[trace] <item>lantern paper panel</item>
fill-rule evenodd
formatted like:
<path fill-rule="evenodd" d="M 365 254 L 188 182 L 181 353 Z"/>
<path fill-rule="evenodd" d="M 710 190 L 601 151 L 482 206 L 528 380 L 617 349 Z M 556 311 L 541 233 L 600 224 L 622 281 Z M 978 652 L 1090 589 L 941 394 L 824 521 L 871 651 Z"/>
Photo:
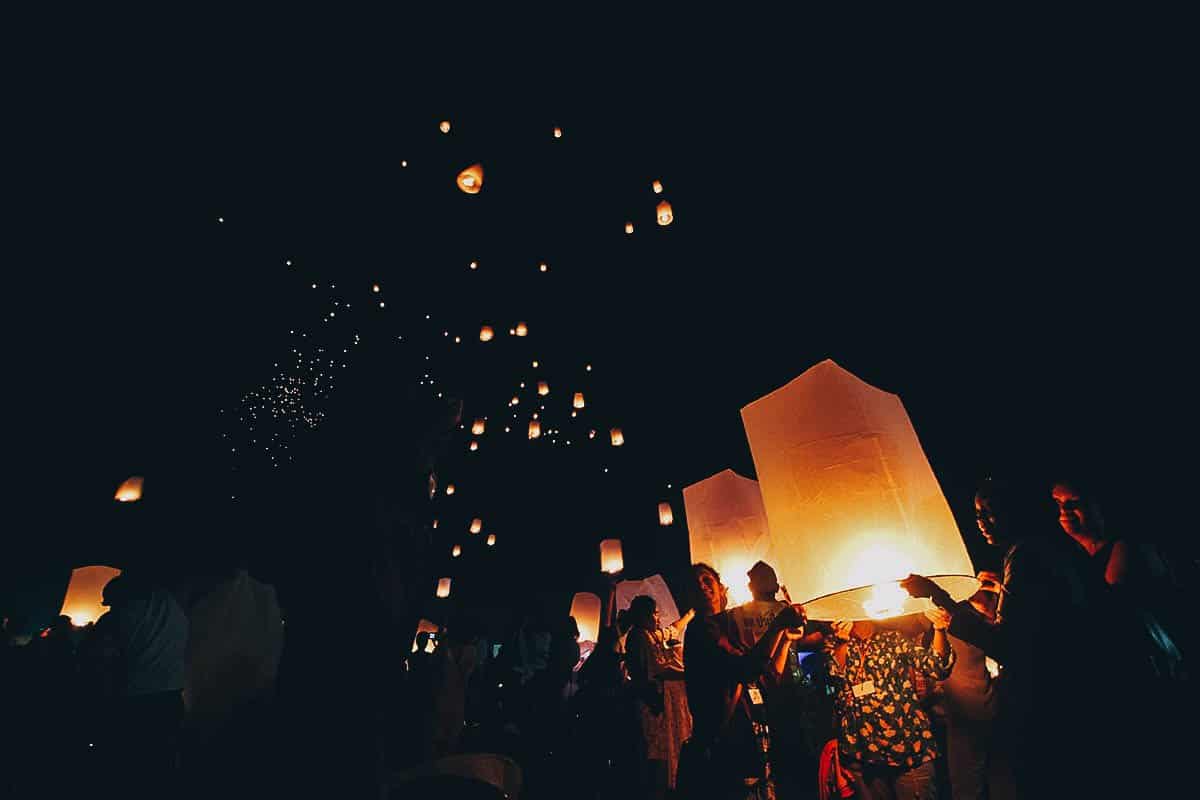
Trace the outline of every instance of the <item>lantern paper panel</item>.
<path fill-rule="evenodd" d="M 658 505 L 659 526 L 669 526 L 673 524 L 674 520 L 673 511 L 669 502 L 660 502 Z"/>
<path fill-rule="evenodd" d="M 867 384 L 829 359 L 817 364 L 785 386 L 741 409 L 770 525 L 776 561 L 771 563 L 795 600 L 804 599 L 811 619 L 848 619 L 883 618 L 918 612 L 930 607 L 929 601 L 910 598 L 895 582 L 913 572 L 930 576 L 960 576 L 937 581 L 959 601 L 976 590 L 975 572 L 948 505 L 899 397 Z"/>
<path fill-rule="evenodd" d="M 449 597 L 451 588 L 451 577 L 444 577 L 439 579 L 436 591 L 436 596 L 439 598 L 445 598 Z"/>
<path fill-rule="evenodd" d="M 482 165 L 478 163 L 468 167 L 458 174 L 456 181 L 457 185 L 464 193 L 471 194 L 478 194 L 481 190 L 483 184 L 484 176 Z"/>
<path fill-rule="evenodd" d="M 602 602 L 596 594 L 588 592 L 579 592 L 574 595 L 571 605 L 569 615 L 574 617 L 580 632 L 580 641 L 593 642 L 597 641 L 600 629 L 600 620 L 602 608 Z"/>
<path fill-rule="evenodd" d="M 121 574 L 120 570 L 107 566 L 94 565 L 73 569 L 66 594 L 59 614 L 70 617 L 73 625 L 80 626 L 96 622 L 108 609 L 102 603 L 103 589 L 107 583 Z"/>
<path fill-rule="evenodd" d="M 607 539 L 600 542 L 601 565 L 601 571 L 613 574 L 620 572 L 624 569 L 622 547 L 620 539 Z"/>
<path fill-rule="evenodd" d="M 762 560 L 774 566 L 775 562 L 767 517 L 758 483 L 727 469 L 683 489 L 691 561 L 707 563 L 717 570 L 728 590 L 730 608 L 748 602 L 752 599 L 749 589 L 747 573 L 756 561 Z"/>
<path fill-rule="evenodd" d="M 134 502 L 138 501 L 142 498 L 144 482 L 143 476 L 132 476 L 124 481 L 115 492 L 114 499 L 119 502 Z"/>
<path fill-rule="evenodd" d="M 663 577 L 658 573 L 641 580 L 622 580 L 616 584 L 616 611 L 628 609 L 633 598 L 639 595 L 647 595 L 654 598 L 660 615 L 660 623 L 666 627 L 681 618 L 676 602 Z"/>

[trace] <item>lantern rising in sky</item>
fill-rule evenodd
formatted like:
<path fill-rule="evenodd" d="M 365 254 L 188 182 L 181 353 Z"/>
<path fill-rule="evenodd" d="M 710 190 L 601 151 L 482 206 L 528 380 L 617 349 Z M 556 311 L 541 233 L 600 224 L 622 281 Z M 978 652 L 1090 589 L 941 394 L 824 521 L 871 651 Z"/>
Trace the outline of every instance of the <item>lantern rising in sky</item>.
<path fill-rule="evenodd" d="M 447 484 L 445 491 L 447 495 L 453 495 L 455 492 L 455 488 L 454 484 Z"/>
<path fill-rule="evenodd" d="M 691 561 L 708 563 L 717 570 L 728 589 L 730 607 L 740 605 L 753 600 L 748 587 L 747 572 L 758 559 L 774 564 L 767 518 L 758 483 L 727 469 L 708 478 L 683 488 Z"/>
<path fill-rule="evenodd" d="M 632 222 L 626 222 L 624 228 L 626 234 L 632 234 L 634 230 L 634 226 Z"/>
<path fill-rule="evenodd" d="M 585 406 L 585 400 L 584 396 L 582 392 L 575 392 L 573 399 L 573 407 L 576 409 L 583 409 Z"/>
<path fill-rule="evenodd" d="M 444 134 L 449 133 L 451 128 L 451 124 L 449 120 L 444 120 L 439 123 L 439 130 Z"/>
<path fill-rule="evenodd" d="M 436 591 L 436 597 L 441 598 L 445 598 L 449 597 L 451 589 L 451 577 L 444 577 L 439 579 Z"/>
<path fill-rule="evenodd" d="M 527 336 L 528 332 L 528 328 L 525 322 L 518 322 L 515 328 L 515 335 L 519 337 L 523 337 Z"/>
<path fill-rule="evenodd" d="M 482 528 L 482 520 L 479 518 L 474 518 L 471 522 L 469 528 L 469 532 L 472 534 L 477 534 L 481 532 Z"/>
<path fill-rule="evenodd" d="M 477 440 L 471 440 L 468 447 L 469 451 L 473 452 L 477 451 L 479 446 Z"/>
<path fill-rule="evenodd" d="M 656 212 L 656 218 L 659 225 L 664 226 L 670 225 L 674 220 L 672 206 L 668 201 L 664 200 L 657 205 Z"/>
<path fill-rule="evenodd" d="M 139 501 L 142 497 L 144 482 L 144 478 L 140 476 L 132 476 L 124 481 L 117 489 L 113 498 L 118 502 L 134 502 Z"/>
<path fill-rule="evenodd" d="M 602 603 L 598 596 L 590 592 L 579 592 L 574 595 L 570 608 L 569 615 L 574 618 L 578 626 L 580 634 L 580 641 L 596 642 L 599 634 Z"/>
<path fill-rule="evenodd" d="M 76 626 L 83 626 L 97 621 L 108 609 L 102 604 L 103 590 L 107 583 L 121 574 L 120 570 L 107 566 L 97 566 L 80 567 L 73 570 L 60 613 L 71 618 L 71 623 Z"/>
<path fill-rule="evenodd" d="M 674 520 L 672 508 L 670 502 L 660 502 L 658 505 L 659 526 L 669 526 L 673 524 Z"/>
<path fill-rule="evenodd" d="M 459 188 L 464 192 L 468 194 L 477 194 L 481 191 L 484 179 L 484 172 L 481 164 L 477 163 L 464 169 L 457 177 L 456 182 Z"/>
<path fill-rule="evenodd" d="M 612 446 L 622 446 L 624 443 L 623 431 L 619 428 L 613 428 L 610 432 L 610 440 Z"/>
<path fill-rule="evenodd" d="M 486 540 L 486 546 L 494 546 L 496 542 L 496 534 L 489 534 Z"/>
<path fill-rule="evenodd" d="M 550 390 L 548 382 L 544 381 L 539 381 L 537 387 L 537 392 L 539 396 L 544 396 L 549 394 Z"/>
<path fill-rule="evenodd" d="M 624 567 L 621 541 L 618 539 L 606 539 L 600 542 L 600 550 L 601 570 L 607 573 L 614 574 L 622 571 Z"/>
<path fill-rule="evenodd" d="M 471 431 L 473 435 L 481 435 L 485 432 L 486 422 L 484 418 L 476 418 L 473 422 Z"/>
<path fill-rule="evenodd" d="M 462 551 L 461 546 L 455 543 L 452 548 L 451 553 L 452 557 L 459 557 Z"/>
<path fill-rule="evenodd" d="M 540 421 L 536 419 L 532 419 L 529 423 L 528 432 L 528 438 L 532 440 L 541 437 L 541 430 Z"/>
<path fill-rule="evenodd" d="M 553 131 L 553 135 L 556 139 L 562 137 L 562 131 L 560 127 L 554 127 Z"/>
<path fill-rule="evenodd" d="M 899 397 L 866 383 L 829 359 L 810 368 L 792 382 L 741 409 L 770 526 L 775 561 L 770 562 L 796 599 L 804 599 L 810 619 L 878 619 L 920 612 L 931 607 L 927 600 L 908 597 L 896 582 L 913 572 L 932 577 L 957 600 L 965 599 L 978 588 L 975 572 L 951 512 Z"/>
<path fill-rule="evenodd" d="M 654 180 L 652 183 L 652 189 L 655 194 L 659 194 L 663 191 L 663 187 L 662 183 L 658 180 Z"/>
<path fill-rule="evenodd" d="M 490 326 L 485 325 L 480 328 L 479 339 L 482 342 L 486 342 L 491 341 L 494 337 L 494 329 Z"/>

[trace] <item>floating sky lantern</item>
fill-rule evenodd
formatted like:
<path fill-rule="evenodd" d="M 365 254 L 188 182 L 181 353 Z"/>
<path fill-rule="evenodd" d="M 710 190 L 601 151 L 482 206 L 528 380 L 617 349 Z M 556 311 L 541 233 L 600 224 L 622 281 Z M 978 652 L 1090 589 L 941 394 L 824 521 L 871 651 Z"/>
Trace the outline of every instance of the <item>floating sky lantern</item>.
<path fill-rule="evenodd" d="M 596 594 L 589 592 L 579 592 L 574 595 L 570 608 L 569 615 L 574 618 L 579 629 L 579 641 L 595 642 L 599 636 L 602 604 L 600 599 Z"/>
<path fill-rule="evenodd" d="M 486 546 L 494 546 L 496 542 L 496 534 L 489 534 L 486 540 Z"/>
<path fill-rule="evenodd" d="M 951 512 L 899 397 L 867 384 L 828 359 L 816 365 L 785 386 L 741 409 L 761 487 L 775 556 L 774 567 L 797 601 L 803 597 L 810 619 L 845 619 L 886 618 L 930 609 L 928 600 L 910 598 L 896 582 L 911 572 L 930 576 L 957 600 L 965 599 L 978 588 L 975 572 Z"/>
<path fill-rule="evenodd" d="M 610 440 L 612 446 L 622 446 L 624 443 L 623 431 L 619 428 L 612 428 L 610 431 Z"/>
<path fill-rule="evenodd" d="M 541 437 L 541 428 L 540 421 L 536 419 L 531 419 L 528 428 L 528 438 L 532 440 Z"/>
<path fill-rule="evenodd" d="M 439 579 L 436 591 L 436 597 L 441 598 L 445 598 L 449 597 L 451 589 L 451 577 L 444 577 Z"/>
<path fill-rule="evenodd" d="M 539 271 L 544 273 L 548 271 L 548 265 L 543 262 L 539 264 Z"/>
<path fill-rule="evenodd" d="M 491 341 L 494 337 L 494 331 L 492 327 L 487 325 L 483 325 L 480 330 L 479 337 L 480 342 L 486 342 Z"/>
<path fill-rule="evenodd" d="M 668 201 L 664 200 L 657 205 L 656 212 L 656 218 L 659 225 L 664 226 L 670 225 L 674 220 L 672 206 Z"/>
<path fill-rule="evenodd" d="M 670 502 L 660 502 L 658 505 L 659 526 L 669 526 L 673 524 L 674 520 L 672 508 Z"/>
<path fill-rule="evenodd" d="M 134 502 L 138 501 L 142 498 L 144 482 L 143 476 L 132 476 L 124 481 L 118 488 L 115 493 L 114 498 L 117 502 Z"/>
<path fill-rule="evenodd" d="M 541 396 L 545 396 L 549 394 L 550 390 L 548 382 L 544 381 L 539 381 L 537 387 L 537 393 Z"/>
<path fill-rule="evenodd" d="M 432 528 L 436 530 L 439 526 L 439 520 L 435 518 L 432 522 Z"/>
<path fill-rule="evenodd" d="M 472 440 L 468 447 L 469 451 L 474 452 L 478 450 L 479 445 L 476 440 Z"/>
<path fill-rule="evenodd" d="M 606 573 L 613 574 L 620 572 L 624 569 L 621 541 L 618 539 L 606 539 L 600 542 L 600 548 L 601 570 Z"/>
<path fill-rule="evenodd" d="M 451 124 L 449 120 L 444 120 L 439 123 L 439 130 L 444 134 L 449 133 L 451 128 Z"/>
<path fill-rule="evenodd" d="M 472 270 L 476 270 L 478 266 L 477 262 L 472 260 L 469 264 L 469 268 Z"/>
<path fill-rule="evenodd" d="M 527 336 L 528 332 L 528 328 L 525 322 L 518 322 L 515 328 L 515 335 L 519 337 L 523 337 Z"/>
<path fill-rule="evenodd" d="M 472 534 L 477 534 L 481 532 L 482 528 L 482 520 L 479 518 L 474 518 L 471 522 L 469 528 L 469 532 Z"/>
<path fill-rule="evenodd" d="M 102 601 L 104 587 L 110 581 L 120 575 L 121 571 L 112 567 L 95 565 L 73 569 L 64 600 L 59 614 L 69 616 L 73 625 L 82 626 L 96 622 L 107 610 Z"/>
<path fill-rule="evenodd" d="M 481 191 L 484 179 L 484 172 L 481 164 L 477 163 L 464 169 L 457 177 L 456 182 L 459 188 L 464 192 L 468 194 L 477 194 Z"/>
<path fill-rule="evenodd" d="M 455 488 L 454 484 L 447 484 L 445 491 L 447 495 L 453 495 L 455 492 Z"/>
<path fill-rule="evenodd" d="M 462 549 L 459 544 L 455 544 L 452 548 L 451 553 L 452 557 L 458 557 L 462 554 Z"/>
<path fill-rule="evenodd" d="M 626 234 L 632 234 L 634 230 L 634 226 L 632 222 L 626 221 L 624 228 Z"/>
<path fill-rule="evenodd" d="M 584 396 L 582 392 L 575 392 L 573 399 L 573 407 L 576 409 L 581 409 L 585 408 L 585 400 Z"/>
<path fill-rule="evenodd" d="M 476 418 L 473 422 L 471 430 L 473 435 L 481 435 L 485 432 L 486 424 L 486 420 L 483 418 Z"/>
<path fill-rule="evenodd" d="M 753 600 L 748 587 L 747 571 L 760 559 L 774 565 L 767 519 L 758 483 L 726 469 L 719 473 L 684 488 L 683 493 L 692 562 L 708 563 L 717 570 L 728 589 L 730 607 L 740 605 Z"/>
<path fill-rule="evenodd" d="M 373 284 L 372 289 L 373 293 L 379 293 L 381 289 L 380 285 L 376 283 L 377 284 Z"/>
<path fill-rule="evenodd" d="M 560 127 L 554 127 L 553 132 L 553 136 L 557 139 L 562 137 L 562 131 Z"/>
<path fill-rule="evenodd" d="M 652 189 L 654 193 L 659 194 L 663 191 L 663 186 L 660 180 L 654 180 L 652 183 Z"/>
<path fill-rule="evenodd" d="M 588 431 L 588 438 L 590 439 L 594 439 L 597 432 L 593 429 Z"/>
<path fill-rule="evenodd" d="M 510 405 L 515 405 L 519 404 L 519 396 L 515 395 L 510 399 Z"/>

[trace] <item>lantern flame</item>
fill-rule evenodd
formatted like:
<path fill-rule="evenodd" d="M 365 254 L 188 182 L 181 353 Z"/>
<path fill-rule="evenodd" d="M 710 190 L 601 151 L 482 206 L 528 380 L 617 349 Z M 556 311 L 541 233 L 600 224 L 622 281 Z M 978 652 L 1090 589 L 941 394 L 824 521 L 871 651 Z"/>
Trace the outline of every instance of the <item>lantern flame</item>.
<path fill-rule="evenodd" d="M 471 194 L 477 194 L 481 191 L 484 180 L 484 173 L 482 165 L 477 163 L 468 167 L 458 174 L 456 181 L 457 185 L 464 193 Z"/>
<path fill-rule="evenodd" d="M 124 481 L 117 489 L 113 499 L 119 502 L 134 502 L 139 501 L 142 497 L 144 478 L 140 476 L 132 476 Z"/>
<path fill-rule="evenodd" d="M 909 596 L 896 581 L 874 585 L 871 595 L 862 602 L 863 608 L 869 617 L 876 619 L 883 619 L 898 616 L 904 613 L 904 605 Z"/>
<path fill-rule="evenodd" d="M 658 204 L 656 211 L 657 222 L 661 226 L 665 226 L 670 225 L 673 221 L 673 211 L 670 203 L 665 200 Z"/>

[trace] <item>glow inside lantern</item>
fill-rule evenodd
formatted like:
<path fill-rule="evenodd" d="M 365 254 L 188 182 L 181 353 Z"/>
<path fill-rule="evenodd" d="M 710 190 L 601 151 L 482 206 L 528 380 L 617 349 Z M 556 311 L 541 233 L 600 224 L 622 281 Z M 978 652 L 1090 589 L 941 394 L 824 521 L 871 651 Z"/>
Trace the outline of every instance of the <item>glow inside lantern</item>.
<path fill-rule="evenodd" d="M 624 566 L 623 561 L 622 545 L 620 539 L 607 539 L 600 542 L 601 570 L 607 573 L 614 574 L 622 571 Z"/>
<path fill-rule="evenodd" d="M 548 395 L 550 390 L 547 381 L 539 381 L 537 387 L 537 391 L 538 395 L 543 396 Z"/>
<path fill-rule="evenodd" d="M 672 507 L 669 502 L 660 502 L 658 505 L 658 513 L 660 526 L 669 526 L 673 524 L 674 520 Z"/>
<path fill-rule="evenodd" d="M 494 337 L 494 331 L 492 327 L 485 325 L 480 328 L 479 339 L 482 342 L 486 342 L 491 341 Z"/>
<path fill-rule="evenodd" d="M 624 439 L 622 431 L 620 428 L 613 428 L 610 432 L 610 440 L 612 446 L 622 446 L 624 443 Z"/>
<path fill-rule="evenodd" d="M 585 406 L 585 399 L 583 393 L 579 392 L 574 394 L 573 401 L 573 407 L 576 409 L 583 409 Z"/>
<path fill-rule="evenodd" d="M 482 528 L 482 520 L 479 518 L 474 518 L 471 522 L 469 528 L 469 532 L 472 534 L 477 534 L 481 532 Z"/>
<path fill-rule="evenodd" d="M 518 322 L 515 328 L 515 335 L 519 337 L 523 337 L 527 336 L 528 332 L 528 328 L 525 322 Z"/>
<path fill-rule="evenodd" d="M 455 543 L 452 548 L 451 553 L 452 557 L 459 557 L 462 551 L 461 546 Z"/>
<path fill-rule="evenodd" d="M 538 439 L 541 435 L 541 431 L 540 420 L 533 419 L 529 421 L 528 434 L 528 439 Z"/>
<path fill-rule="evenodd" d="M 599 636 L 602 604 L 600 599 L 596 594 L 588 592 L 579 592 L 574 595 L 570 608 L 569 615 L 575 619 L 580 633 L 580 641 L 595 642 Z"/>
<path fill-rule="evenodd" d="M 867 384 L 829 359 L 816 365 L 785 386 L 741 409 L 768 517 L 775 560 L 770 562 L 795 599 L 803 599 L 810 619 L 879 619 L 921 612 L 932 607 L 928 600 L 911 598 L 896 583 L 911 572 L 930 576 L 956 600 L 968 598 L 978 587 L 974 569 L 948 505 L 899 397 Z"/>
<path fill-rule="evenodd" d="M 496 534 L 489 534 L 486 540 L 486 546 L 494 546 L 496 542 Z"/>
<path fill-rule="evenodd" d="M 484 179 L 484 172 L 481 164 L 477 163 L 466 168 L 457 177 L 456 182 L 459 188 L 464 192 L 468 194 L 478 194 L 481 190 Z"/>
<path fill-rule="evenodd" d="M 717 570 L 728 590 L 729 607 L 740 605 L 753 599 L 748 587 L 747 572 L 756 561 L 761 560 L 774 564 L 766 513 L 757 482 L 727 469 L 708 478 L 683 488 L 691 561 L 708 563 Z"/>
<path fill-rule="evenodd" d="M 480 435 L 485 432 L 486 422 L 484 418 L 476 418 L 473 422 L 471 431 L 473 435 Z"/>
<path fill-rule="evenodd" d="M 124 481 L 115 492 L 114 499 L 119 502 L 134 502 L 138 501 L 142 498 L 144 482 L 144 478 L 140 476 L 132 476 Z"/>
<path fill-rule="evenodd" d="M 441 598 L 445 598 L 449 597 L 451 589 L 451 577 L 444 577 L 439 579 L 436 591 L 436 597 Z"/>
<path fill-rule="evenodd" d="M 656 217 L 657 221 L 660 226 L 666 226 L 671 224 L 673 220 L 673 211 L 670 203 L 664 200 L 657 205 L 656 212 Z"/>
<path fill-rule="evenodd" d="M 121 574 L 121 571 L 112 567 L 95 565 L 73 569 L 64 600 L 59 614 L 69 616 L 73 625 L 82 626 L 95 622 L 108 610 L 102 603 L 103 589 L 107 583 Z"/>
<path fill-rule="evenodd" d="M 658 194 L 663 191 L 663 187 L 662 183 L 658 180 L 654 180 L 652 183 L 652 189 L 654 193 Z"/>

